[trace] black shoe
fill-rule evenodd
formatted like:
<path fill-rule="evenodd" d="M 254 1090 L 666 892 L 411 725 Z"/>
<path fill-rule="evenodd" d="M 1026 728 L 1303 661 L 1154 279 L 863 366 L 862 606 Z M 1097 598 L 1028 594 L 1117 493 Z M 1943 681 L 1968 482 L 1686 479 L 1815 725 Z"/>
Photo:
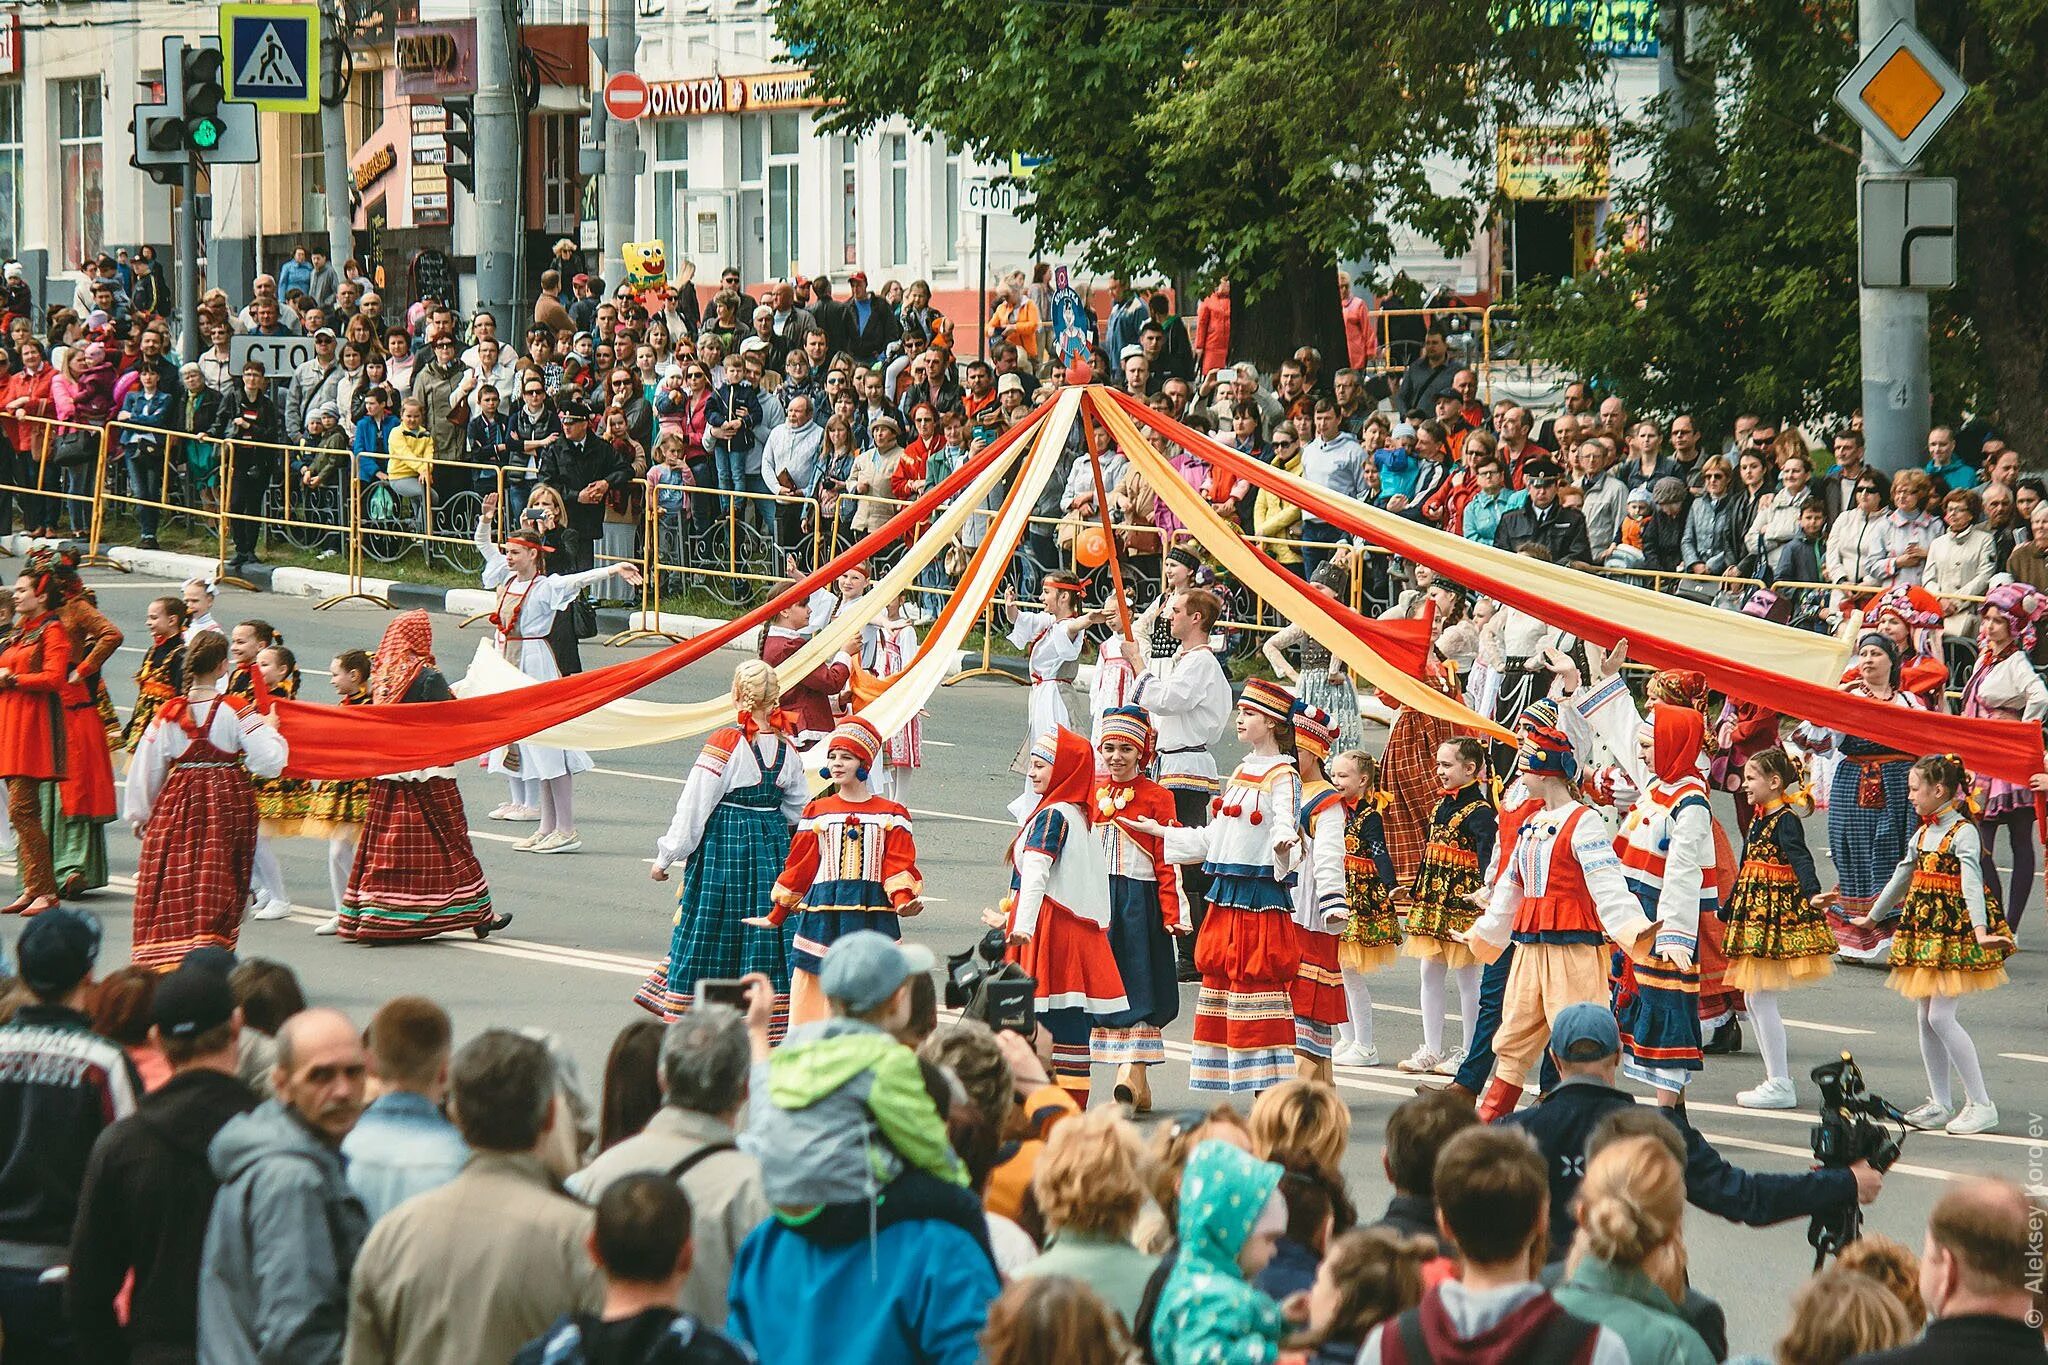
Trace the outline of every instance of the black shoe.
<path fill-rule="evenodd" d="M 156 536 L 145 536 L 140 539 L 139 547 L 145 550 L 154 551 L 162 549 Z"/>
<path fill-rule="evenodd" d="M 478 940 L 486 940 L 491 934 L 507 928 L 513 922 L 513 915 L 509 913 L 495 914 L 489 922 L 475 926 L 473 932 Z"/>
<path fill-rule="evenodd" d="M 1202 979 L 1200 971 L 1190 958 L 1183 958 L 1177 964 L 1177 982 L 1182 983 L 1199 983 Z"/>
<path fill-rule="evenodd" d="M 1727 1027 L 1721 1030 L 1712 1041 L 1703 1045 L 1701 1050 L 1704 1055 L 1732 1055 L 1740 1052 L 1742 1045 L 1742 1034 L 1739 1020 L 1731 1020 Z"/>

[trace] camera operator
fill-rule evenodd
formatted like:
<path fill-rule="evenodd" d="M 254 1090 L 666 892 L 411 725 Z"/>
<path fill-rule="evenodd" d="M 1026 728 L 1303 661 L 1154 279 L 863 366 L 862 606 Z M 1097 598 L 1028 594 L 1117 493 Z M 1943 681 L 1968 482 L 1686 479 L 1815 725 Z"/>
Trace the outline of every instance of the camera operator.
<path fill-rule="evenodd" d="M 1581 1003 L 1565 1007 L 1552 1023 L 1550 1049 L 1560 1071 L 1560 1081 L 1535 1104 L 1500 1121 L 1524 1128 L 1542 1151 L 1550 1172 L 1550 1259 L 1561 1258 L 1569 1248 L 1574 1230 L 1573 1200 L 1584 1174 L 1586 1140 L 1607 1113 L 1635 1105 L 1635 1098 L 1615 1085 L 1621 1045 L 1615 1016 L 1605 1004 Z M 1688 1201 L 1702 1210 L 1744 1225 L 1761 1226 L 1837 1210 L 1852 1200 L 1868 1205 L 1880 1191 L 1884 1177 L 1867 1162 L 1793 1175 L 1755 1173 L 1732 1166 L 1688 1123 L 1682 1108 L 1659 1111 L 1679 1130 L 1686 1147 L 1685 1175 Z"/>

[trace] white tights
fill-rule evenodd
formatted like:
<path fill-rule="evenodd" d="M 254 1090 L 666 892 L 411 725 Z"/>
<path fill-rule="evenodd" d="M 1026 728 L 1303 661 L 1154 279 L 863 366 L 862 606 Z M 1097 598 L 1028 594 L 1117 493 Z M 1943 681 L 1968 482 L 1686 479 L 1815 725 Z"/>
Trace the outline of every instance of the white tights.
<path fill-rule="evenodd" d="M 256 893 L 260 908 L 271 902 L 289 900 L 281 867 L 273 842 L 267 835 L 258 834 L 252 867 L 251 886 Z"/>
<path fill-rule="evenodd" d="M 345 894 L 349 882 L 357 846 L 357 835 L 352 831 L 330 836 L 328 848 L 328 871 L 333 909 L 336 914 L 343 913 Z"/>
<path fill-rule="evenodd" d="M 539 805 L 539 780 L 508 773 L 509 800 L 513 805 L 536 810 Z"/>
<path fill-rule="evenodd" d="M 1421 961 L 1421 1007 L 1424 1049 L 1440 1056 L 1444 1051 L 1444 1012 L 1446 1000 L 1446 977 L 1449 970 L 1441 957 L 1431 957 Z M 1457 969 L 1456 980 L 1460 1003 L 1464 1043 L 1468 1048 L 1476 1031 L 1481 968 L 1475 963 Z"/>
<path fill-rule="evenodd" d="M 1787 1034 L 1779 1006 L 1780 992 L 1758 990 L 1747 993 L 1747 1012 L 1764 1061 L 1767 1079 L 1790 1078 Z"/>
<path fill-rule="evenodd" d="M 559 831 L 564 833 L 573 832 L 575 827 L 572 774 L 564 774 L 558 777 L 532 780 L 534 786 L 538 788 L 540 817 L 538 833 L 543 835 Z"/>
<path fill-rule="evenodd" d="M 1965 1094 L 1972 1104 L 1991 1104 L 1974 1043 L 1957 1018 L 1958 996 L 1936 996 L 1916 1001 L 1919 1043 L 1930 1089 L 1930 1098 L 1944 1108 L 1952 1108 L 1951 1069 L 1961 1077 Z"/>
<path fill-rule="evenodd" d="M 1367 976 L 1348 968 L 1341 968 L 1342 983 L 1347 1005 L 1347 1020 L 1336 1027 L 1340 1042 L 1353 1043 L 1369 1052 L 1374 1044 L 1372 997 Z"/>

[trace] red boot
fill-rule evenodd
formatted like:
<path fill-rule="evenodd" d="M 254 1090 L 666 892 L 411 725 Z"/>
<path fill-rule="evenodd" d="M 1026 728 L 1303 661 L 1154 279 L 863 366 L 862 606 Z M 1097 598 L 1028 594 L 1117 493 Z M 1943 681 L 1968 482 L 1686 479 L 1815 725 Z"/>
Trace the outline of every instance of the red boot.
<path fill-rule="evenodd" d="M 1497 1076 L 1491 1079 L 1477 1107 L 1477 1116 L 1482 1123 L 1492 1123 L 1514 1111 L 1522 1095 L 1522 1090 L 1519 1084 L 1507 1081 Z"/>

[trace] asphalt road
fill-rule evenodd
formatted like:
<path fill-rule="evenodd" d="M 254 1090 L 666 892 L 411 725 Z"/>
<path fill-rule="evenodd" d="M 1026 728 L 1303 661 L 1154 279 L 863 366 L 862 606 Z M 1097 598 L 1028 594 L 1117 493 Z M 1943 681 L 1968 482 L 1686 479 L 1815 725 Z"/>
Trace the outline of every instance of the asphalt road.
<path fill-rule="evenodd" d="M 328 914 L 324 843 L 287 840 L 279 850 L 298 913 L 290 920 L 246 925 L 240 950 L 290 963 L 312 997 L 365 1020 L 383 1000 L 402 993 L 427 993 L 451 1011 L 460 1038 L 490 1025 L 541 1025 L 563 1038 L 595 1090 L 613 1034 L 638 1016 L 630 996 L 667 945 L 675 887 L 648 880 L 653 841 L 664 830 L 697 746 L 675 744 L 596 755 L 599 767 L 576 783 L 581 853 L 540 858 L 510 848 L 531 827 L 494 824 L 482 815 L 506 797 L 503 782 L 469 765 L 461 776 L 477 847 L 499 907 L 517 915 L 514 927 L 484 944 L 467 937 L 376 949 L 313 936 L 312 927 Z M 983 678 L 940 690 L 926 725 L 927 763 L 911 796 L 929 909 L 905 929 L 940 955 L 965 947 L 980 931 L 978 917 L 1008 886 L 1002 857 L 1013 828 L 1005 809 L 1022 781 L 1008 771 L 1025 727 L 1023 688 Z M 1978 1172 L 2041 1184 L 2048 1089 L 2048 1042 L 2041 1029 L 2046 961 L 2037 951 L 2013 958 L 2010 987 L 1963 1006 L 2003 1119 L 2000 1132 L 1966 1138 L 1914 1133 L 1867 1224 L 1918 1247 L 1926 1215 L 1946 1180 Z M 1846 1048 L 1855 1052 L 1873 1089 L 1909 1109 L 1925 1091 L 1910 1005 L 1884 987 L 1882 972 L 1844 967 L 1785 1006 L 1803 1104 L 1816 1098 L 1803 1072 Z M 1789 1293 L 1812 1264 L 1802 1224 L 1745 1230 L 1693 1210 L 1686 1232 L 1695 1284 L 1727 1305 L 1732 1349 L 1766 1351 L 1786 1324 Z M 1413 1092 L 1412 1080 L 1391 1068 L 1419 1042 L 1417 975 L 1405 962 L 1373 978 L 1378 1048 L 1387 1066 L 1339 1073 L 1355 1122 L 1346 1173 L 1359 1208 L 1373 1218 L 1391 1194 L 1382 1175 L 1380 1134 L 1389 1111 Z M 1765 1172 L 1805 1169 L 1811 1110 L 1769 1114 L 1737 1109 L 1732 1097 L 1762 1078 L 1753 1042 L 1738 1056 L 1712 1059 L 1689 1099 L 1694 1121 L 1734 1163 Z M 224 623 L 259 615 L 281 629 L 307 677 L 306 698 L 326 701 L 326 661 L 344 647 L 374 648 L 388 613 L 361 603 L 315 613 L 311 600 L 226 591 L 215 612 Z M 117 702 L 128 705 L 148 599 L 176 588 L 160 581 L 93 572 L 102 607 L 131 637 L 108 671 Z M 105 966 L 126 961 L 136 841 L 119 825 L 109 827 L 115 885 L 81 902 L 106 925 Z M 1159 1111 L 1208 1106 L 1185 1087 L 1194 988 L 1183 987 L 1183 1016 L 1169 1032 L 1170 1061 L 1153 1082 Z M 727 649 L 640 694 L 649 700 L 676 701 L 724 695 L 740 653 Z M 460 631 L 456 616 L 436 617 L 440 662 L 458 677 L 474 649 L 478 628 Z M 640 645 L 617 651 L 586 647 L 587 666 L 622 658 Z M 1814 820 L 1808 841 L 1825 857 L 1825 827 Z M 2044 921 L 2037 904 L 2026 927 Z"/>

